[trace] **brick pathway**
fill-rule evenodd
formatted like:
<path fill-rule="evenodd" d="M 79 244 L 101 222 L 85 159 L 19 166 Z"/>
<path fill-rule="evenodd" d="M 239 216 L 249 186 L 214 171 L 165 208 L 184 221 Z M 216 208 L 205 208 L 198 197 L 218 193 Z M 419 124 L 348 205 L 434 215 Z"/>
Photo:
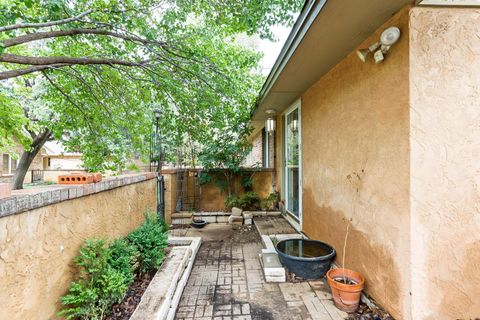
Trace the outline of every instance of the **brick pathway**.
<path fill-rule="evenodd" d="M 190 277 L 177 310 L 176 319 L 233 320 L 250 320 L 287 319 L 338 320 L 346 318 L 346 314 L 339 311 L 333 306 L 328 288 L 322 281 L 295 283 L 265 283 L 258 257 L 262 247 L 258 234 L 254 228 L 248 230 L 241 228 L 233 231 L 229 225 L 222 227 L 210 225 L 202 231 L 203 235 L 208 235 L 210 226 L 212 234 L 212 240 L 205 239 L 199 251 Z M 196 234 L 185 234 L 191 236 Z"/>

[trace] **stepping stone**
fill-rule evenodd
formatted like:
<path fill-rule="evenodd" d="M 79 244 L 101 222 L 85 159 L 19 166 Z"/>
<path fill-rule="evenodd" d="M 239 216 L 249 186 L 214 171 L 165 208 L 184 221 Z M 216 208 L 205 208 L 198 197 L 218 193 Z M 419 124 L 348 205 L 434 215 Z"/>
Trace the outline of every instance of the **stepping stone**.
<path fill-rule="evenodd" d="M 231 215 L 228 219 L 228 223 L 232 225 L 242 225 L 243 223 L 243 218 L 240 214 L 240 216 Z"/>
<path fill-rule="evenodd" d="M 235 207 L 233 207 L 232 210 L 232 215 L 235 216 L 242 216 L 242 214 L 243 210 L 239 208 Z"/>
<path fill-rule="evenodd" d="M 263 253 L 260 255 L 266 282 L 285 282 L 286 280 L 285 270 L 282 266 L 278 257 L 277 253 Z"/>

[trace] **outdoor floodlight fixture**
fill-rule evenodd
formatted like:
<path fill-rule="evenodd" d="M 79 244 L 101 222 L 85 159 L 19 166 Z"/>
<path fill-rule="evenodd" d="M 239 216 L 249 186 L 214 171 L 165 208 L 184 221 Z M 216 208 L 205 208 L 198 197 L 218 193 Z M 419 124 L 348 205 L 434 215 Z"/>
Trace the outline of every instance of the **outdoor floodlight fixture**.
<path fill-rule="evenodd" d="M 359 58 L 362 62 L 366 62 L 366 59 L 369 54 L 373 52 L 374 54 L 374 59 L 375 63 L 381 63 L 384 59 L 384 55 L 389 51 L 390 47 L 398 41 L 401 33 L 399 27 L 390 27 L 383 31 L 381 35 L 380 40 L 367 48 L 358 50 L 357 54 Z"/>
<path fill-rule="evenodd" d="M 268 116 L 268 117 L 265 121 L 265 129 L 267 133 L 271 133 L 275 131 L 276 127 L 276 121 L 274 117 L 275 113 L 276 113 L 275 110 L 271 109 L 269 109 L 265 112 Z"/>

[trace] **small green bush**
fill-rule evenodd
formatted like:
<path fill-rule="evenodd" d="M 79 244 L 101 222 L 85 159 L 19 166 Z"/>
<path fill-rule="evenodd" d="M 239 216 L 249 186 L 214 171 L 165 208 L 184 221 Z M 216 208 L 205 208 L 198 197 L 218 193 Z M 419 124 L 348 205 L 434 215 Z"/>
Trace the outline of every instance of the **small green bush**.
<path fill-rule="evenodd" d="M 89 239 L 81 249 L 79 255 L 75 258 L 75 262 L 79 269 L 79 280 L 72 283 L 67 294 L 61 298 L 61 302 L 64 308 L 59 314 L 69 319 L 102 319 L 108 312 L 109 307 L 114 303 L 120 302 L 123 298 L 128 287 L 126 280 L 123 274 L 116 270 L 108 264 L 109 250 L 106 246 L 104 240 L 95 240 Z"/>
<path fill-rule="evenodd" d="M 128 239 L 137 249 L 140 254 L 140 259 L 139 264 L 140 272 L 144 273 L 149 270 L 158 268 L 162 262 L 164 257 L 164 252 L 163 248 L 167 246 L 168 242 L 167 230 L 168 228 L 165 223 L 158 218 L 155 214 L 145 214 L 145 221 L 143 225 L 129 234 Z"/>
<path fill-rule="evenodd" d="M 109 256 L 107 261 L 110 266 L 119 272 L 124 276 L 126 281 L 129 286 L 134 280 L 134 276 L 135 270 L 139 267 L 138 261 L 140 257 L 140 254 L 135 245 L 131 244 L 127 239 L 116 239 L 109 248 Z"/>
<path fill-rule="evenodd" d="M 264 209 L 268 210 L 272 209 L 276 206 L 277 198 L 278 197 L 277 193 L 271 193 L 268 197 L 261 200 L 261 208 Z"/>
<path fill-rule="evenodd" d="M 261 199 L 259 195 L 255 192 L 248 192 L 241 196 L 242 209 L 245 210 L 256 210 L 260 209 L 260 205 Z"/>
<path fill-rule="evenodd" d="M 237 196 L 234 195 L 227 197 L 224 203 L 227 211 L 232 211 L 230 210 L 234 207 L 241 207 L 242 203 L 241 204 L 241 199 Z"/>
<path fill-rule="evenodd" d="M 228 211 L 232 210 L 231 209 L 231 208 L 236 207 L 240 208 L 244 210 L 256 210 L 260 209 L 261 199 L 257 193 L 255 192 L 248 192 L 240 196 L 232 196 L 228 197 L 225 201 L 225 206 Z"/>
<path fill-rule="evenodd" d="M 164 248 L 167 244 L 167 225 L 153 214 L 147 213 L 144 224 L 130 234 L 127 238 L 117 239 L 108 248 L 104 240 L 87 240 L 75 259 L 75 263 L 79 270 L 79 280 L 72 282 L 67 294 L 60 299 L 63 307 L 59 314 L 67 319 L 100 320 L 108 315 L 112 304 L 121 302 L 124 297 L 129 285 L 134 281 L 136 271 L 145 272 L 159 267 L 164 257 Z"/>

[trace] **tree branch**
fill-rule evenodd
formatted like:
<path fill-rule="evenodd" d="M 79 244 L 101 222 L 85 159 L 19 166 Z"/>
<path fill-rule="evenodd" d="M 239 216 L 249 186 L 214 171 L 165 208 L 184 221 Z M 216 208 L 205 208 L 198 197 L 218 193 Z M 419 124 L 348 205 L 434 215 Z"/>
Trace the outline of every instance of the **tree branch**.
<path fill-rule="evenodd" d="M 76 16 L 60 20 L 53 21 L 42 23 L 20 23 L 2 27 L 0 27 L 0 32 L 19 29 L 24 28 L 39 28 L 52 26 L 65 24 L 68 23 L 78 20 L 87 15 L 93 12 L 91 9 L 87 11 L 80 14 Z"/>
<path fill-rule="evenodd" d="M 0 80 L 4 80 L 17 77 L 36 72 L 52 68 L 58 68 L 70 65 L 68 64 L 51 64 L 53 65 L 34 66 L 27 68 L 26 68 L 11 70 L 0 72 Z"/>
<path fill-rule="evenodd" d="M 43 32 L 37 32 L 31 33 L 8 39 L 2 41 L 4 47 L 6 48 L 30 42 L 37 41 L 43 39 L 47 39 L 67 36 L 71 36 L 85 34 L 91 34 L 108 36 L 118 38 L 123 40 L 128 41 L 139 43 L 145 45 L 150 44 L 154 44 L 158 46 L 165 46 L 165 42 L 152 41 L 142 38 L 136 35 L 127 35 L 112 31 L 95 29 L 75 28 L 76 29 L 62 30 Z"/>
<path fill-rule="evenodd" d="M 45 57 L 40 57 L 22 56 L 10 54 L 0 54 L 0 62 L 1 62 L 30 65 L 36 65 L 41 66 L 58 64 L 77 65 L 112 65 L 135 66 L 139 67 L 148 64 L 149 60 L 137 62 L 106 58 L 98 58 L 76 57 L 59 56 Z"/>

